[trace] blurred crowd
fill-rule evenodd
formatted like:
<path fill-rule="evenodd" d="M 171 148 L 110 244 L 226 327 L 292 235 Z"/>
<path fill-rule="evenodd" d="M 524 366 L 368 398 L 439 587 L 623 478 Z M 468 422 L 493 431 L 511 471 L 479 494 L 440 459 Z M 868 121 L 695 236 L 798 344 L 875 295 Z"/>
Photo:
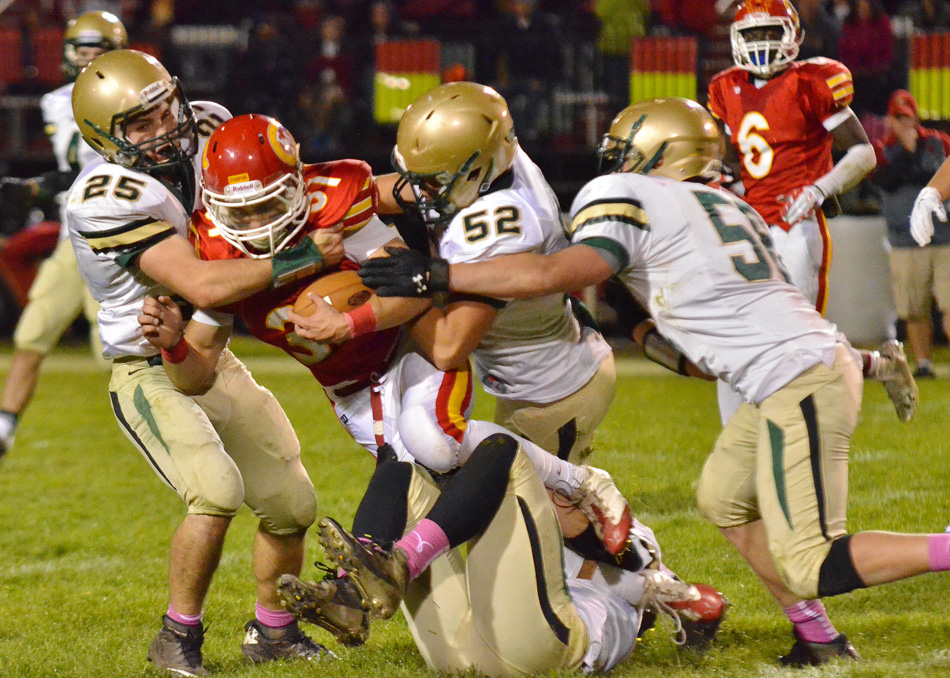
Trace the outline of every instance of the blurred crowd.
<path fill-rule="evenodd" d="M 643 35 L 695 35 L 702 38 L 700 57 L 710 54 L 716 41 L 729 47 L 725 30 L 733 14 L 730 0 L 240 0 L 199 2 L 167 0 L 16 0 L 0 16 L 0 24 L 17 25 L 26 30 L 37 25 L 62 26 L 68 18 L 94 9 L 114 12 L 127 26 L 133 45 L 148 46 L 183 77 L 196 68 L 209 69 L 215 91 L 199 91 L 237 111 L 260 111 L 282 119 L 298 135 L 306 155 L 328 156 L 391 142 L 374 128 L 372 114 L 375 44 L 412 37 L 435 36 L 459 59 L 443 65 L 443 80 L 473 79 L 493 85 L 509 100 L 523 143 L 554 135 L 551 94 L 557 89 L 605 92 L 610 110 L 623 107 L 629 95 L 630 40 Z M 915 27 L 934 30 L 950 27 L 950 5 L 947 0 L 800 0 L 797 4 L 806 33 L 800 57 L 824 56 L 839 59 L 853 71 L 856 114 L 884 116 L 888 94 L 907 83 L 907 37 Z M 222 60 L 195 58 L 195 51 L 181 53 L 170 40 L 174 27 L 220 25 L 238 28 L 245 39 Z M 702 100 L 705 85 L 701 80 L 698 95 Z"/>

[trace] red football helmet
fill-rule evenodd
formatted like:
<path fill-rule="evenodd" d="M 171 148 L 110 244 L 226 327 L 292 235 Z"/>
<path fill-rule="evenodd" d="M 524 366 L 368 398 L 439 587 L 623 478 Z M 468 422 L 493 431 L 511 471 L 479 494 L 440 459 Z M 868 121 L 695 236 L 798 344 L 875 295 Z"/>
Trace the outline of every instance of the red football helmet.
<path fill-rule="evenodd" d="M 202 201 L 212 222 L 222 237 L 251 258 L 270 258 L 289 244 L 307 221 L 310 203 L 298 153 L 298 145 L 290 133 L 280 122 L 267 116 L 251 114 L 235 117 L 220 125 L 208 140 L 202 160 Z"/>
<path fill-rule="evenodd" d="M 788 66 L 797 56 L 804 36 L 798 13 L 789 0 L 744 0 L 738 10 L 730 31 L 733 59 L 737 66 L 758 76 L 766 79 Z"/>

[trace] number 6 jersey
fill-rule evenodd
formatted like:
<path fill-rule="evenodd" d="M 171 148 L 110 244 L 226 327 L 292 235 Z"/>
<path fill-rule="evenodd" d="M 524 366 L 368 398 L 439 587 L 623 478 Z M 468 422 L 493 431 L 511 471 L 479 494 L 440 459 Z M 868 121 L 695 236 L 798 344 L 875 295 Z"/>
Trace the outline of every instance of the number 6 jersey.
<path fill-rule="evenodd" d="M 835 327 L 819 315 L 796 288 L 786 282 L 783 269 L 771 249 L 767 225 L 749 205 L 726 191 L 695 183 L 625 173 L 602 176 L 584 185 L 571 207 L 573 242 L 599 248 L 617 275 L 652 315 L 661 334 L 671 340 L 699 367 L 725 381 L 748 402 L 757 404 L 819 361 L 832 366 L 839 337 Z"/>

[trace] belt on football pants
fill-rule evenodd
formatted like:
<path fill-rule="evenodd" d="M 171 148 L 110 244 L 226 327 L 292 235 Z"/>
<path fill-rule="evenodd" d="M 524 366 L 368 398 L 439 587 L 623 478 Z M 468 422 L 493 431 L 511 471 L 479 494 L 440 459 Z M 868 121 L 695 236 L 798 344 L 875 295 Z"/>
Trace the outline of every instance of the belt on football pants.
<path fill-rule="evenodd" d="M 113 363 L 128 363 L 142 361 L 146 362 L 150 366 L 159 366 L 163 364 L 161 353 L 153 356 L 136 356 L 130 355 L 120 356 L 113 359 Z"/>
<path fill-rule="evenodd" d="M 385 444 L 382 400 L 381 397 L 381 387 L 377 382 L 375 378 L 369 381 L 359 381 L 336 389 L 326 388 L 335 398 L 344 398 L 352 395 L 366 388 L 370 388 L 370 401 L 373 420 L 373 429 L 376 442 L 378 446 Z"/>

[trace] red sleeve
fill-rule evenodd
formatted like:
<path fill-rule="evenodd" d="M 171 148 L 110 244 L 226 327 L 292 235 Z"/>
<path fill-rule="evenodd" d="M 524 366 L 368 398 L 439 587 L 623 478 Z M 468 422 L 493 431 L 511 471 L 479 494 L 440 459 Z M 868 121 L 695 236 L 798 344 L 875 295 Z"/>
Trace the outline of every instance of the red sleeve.
<path fill-rule="evenodd" d="M 370 166 L 362 161 L 349 159 L 308 166 L 304 172 L 312 198 L 311 217 L 310 223 L 317 228 L 326 228 L 343 220 L 346 229 L 358 229 L 378 211 L 378 189 Z"/>
<path fill-rule="evenodd" d="M 854 91 L 852 77 L 849 70 L 840 62 L 824 58 L 816 58 L 803 62 L 802 77 L 807 81 L 807 87 L 802 89 L 807 93 L 808 104 L 818 119 L 822 122 L 852 103 Z"/>
<path fill-rule="evenodd" d="M 709 94 L 708 107 L 713 116 L 724 122 L 726 121 L 725 102 L 723 101 L 722 90 L 723 74 L 717 74 L 711 81 L 709 87 Z"/>

